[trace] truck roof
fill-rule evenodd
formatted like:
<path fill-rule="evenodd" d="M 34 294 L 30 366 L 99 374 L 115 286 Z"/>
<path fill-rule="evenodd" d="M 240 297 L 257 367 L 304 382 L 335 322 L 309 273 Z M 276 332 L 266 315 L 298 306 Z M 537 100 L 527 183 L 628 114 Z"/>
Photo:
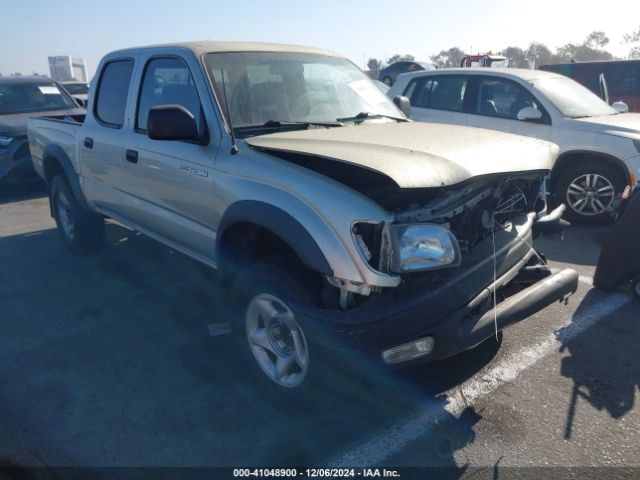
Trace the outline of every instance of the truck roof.
<path fill-rule="evenodd" d="M 299 53 L 306 53 L 333 56 L 342 56 L 332 51 L 297 45 L 271 43 L 251 42 L 204 41 L 195 41 L 193 42 L 184 42 L 152 45 L 136 47 L 118 50 L 112 53 L 148 49 L 152 49 L 172 47 L 182 47 L 190 50 L 198 57 L 206 53 L 247 52 L 276 52 Z"/>

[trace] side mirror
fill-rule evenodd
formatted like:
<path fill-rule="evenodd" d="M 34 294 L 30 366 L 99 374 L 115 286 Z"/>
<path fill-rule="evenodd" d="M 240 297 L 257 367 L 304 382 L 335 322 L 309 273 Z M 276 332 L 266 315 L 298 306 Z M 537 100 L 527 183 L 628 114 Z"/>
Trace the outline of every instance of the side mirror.
<path fill-rule="evenodd" d="M 613 108 L 619 113 L 626 113 L 630 110 L 629 109 L 628 105 L 624 102 L 620 101 L 617 101 L 612 104 L 612 108 Z"/>
<path fill-rule="evenodd" d="M 393 103 L 397 106 L 406 117 L 409 118 L 411 111 L 411 107 L 409 99 L 407 97 L 399 95 L 396 95 L 393 99 Z"/>
<path fill-rule="evenodd" d="M 534 107 L 526 107 L 517 112 L 517 120 L 528 121 L 539 121 L 542 117 L 542 112 Z"/>
<path fill-rule="evenodd" d="M 200 139 L 195 119 L 192 113 L 180 105 L 160 105 L 151 108 L 148 113 L 147 130 L 149 138 L 156 140 L 188 140 L 199 141 Z"/>

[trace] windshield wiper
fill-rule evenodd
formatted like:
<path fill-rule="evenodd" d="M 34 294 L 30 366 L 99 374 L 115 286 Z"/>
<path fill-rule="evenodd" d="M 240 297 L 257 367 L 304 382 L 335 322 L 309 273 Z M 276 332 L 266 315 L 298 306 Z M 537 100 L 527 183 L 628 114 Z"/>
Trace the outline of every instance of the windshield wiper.
<path fill-rule="evenodd" d="M 339 121 L 324 122 L 306 121 L 297 121 L 275 120 L 269 120 L 262 124 L 237 127 L 235 129 L 239 131 L 248 130 L 273 129 L 291 127 L 309 128 L 313 126 L 324 127 L 341 127 L 345 125 Z"/>
<path fill-rule="evenodd" d="M 337 121 L 342 122 L 353 122 L 360 123 L 368 119 L 382 118 L 386 118 L 391 119 L 396 121 L 405 122 L 409 121 L 408 119 L 401 117 L 393 116 L 384 114 L 368 112 L 361 112 L 356 115 L 352 117 L 338 118 Z"/>

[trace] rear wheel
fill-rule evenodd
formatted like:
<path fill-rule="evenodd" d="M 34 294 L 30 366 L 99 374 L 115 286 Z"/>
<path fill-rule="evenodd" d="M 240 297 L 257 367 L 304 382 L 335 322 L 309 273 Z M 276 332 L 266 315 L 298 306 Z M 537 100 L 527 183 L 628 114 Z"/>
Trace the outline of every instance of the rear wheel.
<path fill-rule="evenodd" d="M 98 252 L 104 244 L 104 221 L 102 217 L 92 212 L 85 211 L 81 208 L 65 178 L 58 174 L 51 180 L 50 200 L 58 231 L 66 247 L 73 253 L 77 255 L 86 255 Z"/>
<path fill-rule="evenodd" d="M 624 190 L 626 183 L 623 174 L 613 167 L 605 164 L 601 165 L 588 164 L 572 167 L 563 173 L 557 185 L 556 196 L 559 201 L 567 204 L 565 215 L 570 221 L 578 223 L 591 224 L 603 223 L 611 219 L 609 209 L 613 206 L 616 196 Z"/>

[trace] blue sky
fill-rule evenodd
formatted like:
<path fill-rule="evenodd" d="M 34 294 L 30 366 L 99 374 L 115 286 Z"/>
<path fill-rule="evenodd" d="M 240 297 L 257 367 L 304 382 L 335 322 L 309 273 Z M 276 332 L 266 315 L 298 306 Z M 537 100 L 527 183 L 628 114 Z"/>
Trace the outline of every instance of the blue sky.
<path fill-rule="evenodd" d="M 370 57 L 384 58 L 396 53 L 410 53 L 420 60 L 455 45 L 467 51 L 496 51 L 511 45 L 526 47 L 530 41 L 539 41 L 553 47 L 570 42 L 579 43 L 593 30 L 604 30 L 612 40 L 607 49 L 618 55 L 626 55 L 629 48 L 621 44 L 623 35 L 640 27 L 640 0 L 610 0 L 600 3 L 569 0 L 487 0 L 480 2 L 457 0 L 353 1 L 345 0 L 293 1 L 287 0 L 183 1 L 65 0 L 55 2 L 42 0 L 0 0 L 0 73 L 48 73 L 47 56 L 72 55 L 86 58 L 90 72 L 94 71 L 101 56 L 111 50 L 145 44 L 192 40 L 246 40 L 304 44 L 334 50 L 348 57 L 361 66 Z"/>

